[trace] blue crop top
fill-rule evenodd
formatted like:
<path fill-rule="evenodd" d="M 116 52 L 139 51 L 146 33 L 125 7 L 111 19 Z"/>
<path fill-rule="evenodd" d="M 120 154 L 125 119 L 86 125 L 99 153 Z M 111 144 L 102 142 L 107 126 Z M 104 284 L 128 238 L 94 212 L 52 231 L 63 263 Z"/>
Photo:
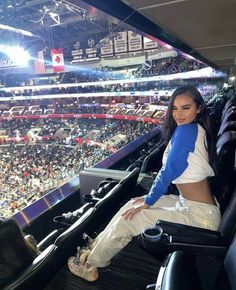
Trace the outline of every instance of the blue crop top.
<path fill-rule="evenodd" d="M 167 146 L 163 155 L 163 165 L 158 174 L 149 192 L 145 197 L 145 203 L 150 206 L 154 204 L 167 190 L 171 182 L 176 184 L 196 182 L 200 181 L 210 176 L 214 176 L 214 172 L 209 163 L 208 157 L 208 153 L 206 149 L 206 134 L 204 129 L 196 123 L 179 125 L 176 129 L 168 145 Z"/>

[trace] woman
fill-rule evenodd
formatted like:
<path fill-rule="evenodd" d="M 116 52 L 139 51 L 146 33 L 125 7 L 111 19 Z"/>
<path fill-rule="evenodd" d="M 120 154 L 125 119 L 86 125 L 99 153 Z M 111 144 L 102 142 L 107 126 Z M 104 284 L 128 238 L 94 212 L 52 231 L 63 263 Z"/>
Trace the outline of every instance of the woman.
<path fill-rule="evenodd" d="M 215 160 L 215 147 L 212 141 L 212 136 L 210 127 L 209 118 L 204 100 L 198 90 L 192 86 L 184 86 L 175 90 L 170 100 L 165 120 L 164 127 L 168 144 L 163 155 L 163 165 L 156 178 L 149 192 L 146 196 L 136 198 L 130 201 L 124 206 L 120 210 L 113 218 L 106 228 L 96 239 L 91 251 L 84 252 L 79 258 L 71 257 L 68 261 L 69 270 L 76 275 L 89 281 L 95 281 L 98 277 L 97 267 L 104 267 L 108 265 L 111 258 L 115 255 L 130 242 L 132 238 L 139 235 L 145 227 L 152 226 L 159 219 L 209 229 L 216 230 L 220 222 L 220 212 L 218 204 L 211 192 L 207 177 L 214 176 Z M 176 184 L 180 195 L 165 195 L 168 187 L 172 183 Z"/>
<path fill-rule="evenodd" d="M 0 217 L 0 287 L 5 284 L 10 282 L 14 278 L 30 264 L 39 253 L 36 243 L 32 236 L 28 235 L 24 236 L 19 226 L 14 219 L 8 218 Z"/>

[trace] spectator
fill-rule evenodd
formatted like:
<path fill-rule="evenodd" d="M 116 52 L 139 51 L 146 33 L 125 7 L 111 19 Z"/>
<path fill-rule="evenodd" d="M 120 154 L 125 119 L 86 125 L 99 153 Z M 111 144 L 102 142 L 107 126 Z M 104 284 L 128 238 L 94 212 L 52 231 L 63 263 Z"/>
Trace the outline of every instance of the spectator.
<path fill-rule="evenodd" d="M 0 217 L 0 287 L 9 282 L 15 277 L 29 265 L 31 264 L 34 259 L 39 253 L 35 240 L 30 236 L 24 236 L 24 235 L 19 226 L 14 219 L 9 218 Z"/>
<path fill-rule="evenodd" d="M 91 246 L 91 251 L 87 251 L 87 259 L 84 251 L 76 257 L 71 257 L 68 261 L 68 265 L 71 272 L 84 279 L 90 281 L 95 281 L 98 277 L 98 272 L 97 267 L 105 267 L 109 264 L 111 259 L 129 243 L 133 237 L 138 236 L 144 228 L 153 226 L 158 219 L 214 230 L 218 228 L 220 221 L 220 214 L 219 205 L 211 192 L 207 178 L 214 175 L 215 149 L 209 122 L 209 118 L 204 101 L 201 95 L 195 87 L 188 86 L 176 89 L 171 98 L 166 116 L 165 128 L 166 138 L 168 144 L 163 155 L 163 165 L 157 176 L 155 181 L 149 192 L 146 196 L 137 197 L 126 204 L 120 210 L 113 218 L 103 232 L 102 231 Z M 173 182 L 179 191 L 179 195 L 165 195 L 168 187 Z"/>

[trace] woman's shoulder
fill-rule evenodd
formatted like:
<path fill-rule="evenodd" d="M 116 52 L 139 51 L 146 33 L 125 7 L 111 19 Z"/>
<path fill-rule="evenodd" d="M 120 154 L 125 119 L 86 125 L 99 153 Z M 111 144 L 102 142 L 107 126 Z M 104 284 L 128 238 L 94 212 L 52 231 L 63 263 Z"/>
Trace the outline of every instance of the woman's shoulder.
<path fill-rule="evenodd" d="M 197 136 L 199 129 L 199 124 L 195 123 L 188 123 L 190 124 L 185 124 L 177 126 L 175 132 L 174 136 L 177 137 L 186 138 L 190 136 Z"/>
<path fill-rule="evenodd" d="M 181 135 L 197 134 L 202 133 L 200 134 L 205 134 L 205 129 L 198 123 L 188 123 L 190 124 L 185 124 L 177 126 L 175 131 L 175 135 L 178 134 L 176 135 L 183 134 Z"/>
<path fill-rule="evenodd" d="M 198 123 L 191 123 L 187 124 L 179 125 L 176 129 L 172 138 L 171 142 L 172 144 L 175 143 L 177 147 L 182 146 L 185 148 L 187 147 L 194 148 L 195 148 L 195 143 L 199 141 L 196 141 L 200 138 L 201 140 L 204 139 L 205 131 Z"/>

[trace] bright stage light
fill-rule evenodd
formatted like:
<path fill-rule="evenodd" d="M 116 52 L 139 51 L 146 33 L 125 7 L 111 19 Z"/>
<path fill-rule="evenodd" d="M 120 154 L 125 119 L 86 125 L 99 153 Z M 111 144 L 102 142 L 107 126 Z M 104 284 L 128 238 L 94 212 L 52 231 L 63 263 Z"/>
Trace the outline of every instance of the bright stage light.
<path fill-rule="evenodd" d="M 1 51 L 8 56 L 12 64 L 19 66 L 27 66 L 30 59 L 30 56 L 28 52 L 26 51 L 21 47 L 16 46 L 0 45 L 0 51 Z"/>

